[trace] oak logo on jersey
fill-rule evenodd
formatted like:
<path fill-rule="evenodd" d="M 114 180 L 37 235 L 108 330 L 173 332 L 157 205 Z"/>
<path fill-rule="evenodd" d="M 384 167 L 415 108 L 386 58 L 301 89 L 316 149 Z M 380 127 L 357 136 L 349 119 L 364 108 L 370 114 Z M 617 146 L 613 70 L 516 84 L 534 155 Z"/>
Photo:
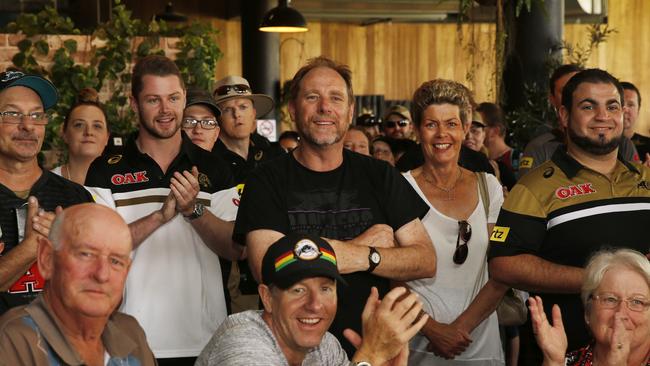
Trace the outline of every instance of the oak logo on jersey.
<path fill-rule="evenodd" d="M 113 185 L 119 185 L 139 183 L 147 182 L 150 180 L 146 177 L 147 171 L 139 171 L 139 172 L 120 174 L 116 174 L 111 177 L 111 181 Z"/>
<path fill-rule="evenodd" d="M 554 195 L 560 199 L 566 199 L 575 196 L 591 194 L 596 192 L 591 183 L 585 183 L 581 184 L 573 185 L 570 186 L 557 188 Z"/>
<path fill-rule="evenodd" d="M 534 161 L 532 157 L 525 157 L 521 159 L 519 167 L 522 168 L 530 168 L 534 165 L 533 164 Z"/>
<path fill-rule="evenodd" d="M 510 229 L 509 227 L 495 226 L 494 226 L 490 239 L 491 241 L 504 242 L 505 242 L 506 239 L 508 235 Z"/>

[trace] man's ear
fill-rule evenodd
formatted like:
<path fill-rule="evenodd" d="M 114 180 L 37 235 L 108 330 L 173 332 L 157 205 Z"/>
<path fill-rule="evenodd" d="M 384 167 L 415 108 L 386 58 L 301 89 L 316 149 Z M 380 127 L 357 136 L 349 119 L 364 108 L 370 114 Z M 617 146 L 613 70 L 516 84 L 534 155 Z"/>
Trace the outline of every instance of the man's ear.
<path fill-rule="evenodd" d="M 569 112 L 565 107 L 566 106 L 562 105 L 559 110 L 559 115 L 560 119 L 559 121 L 561 125 L 564 129 L 568 129 L 568 122 L 570 113 Z"/>
<path fill-rule="evenodd" d="M 263 284 L 259 284 L 261 285 L 258 285 L 258 292 L 262 301 L 264 308 L 266 312 L 271 314 L 272 312 L 272 296 L 271 289 L 267 286 Z"/>
<path fill-rule="evenodd" d="M 287 105 L 288 110 L 290 117 L 292 121 L 296 122 L 295 113 L 295 105 L 293 100 L 290 100 Z"/>
<path fill-rule="evenodd" d="M 130 97 L 129 95 L 129 103 L 132 110 L 138 115 L 139 115 L 139 110 L 138 103 L 136 99 L 132 94 Z"/>
<path fill-rule="evenodd" d="M 37 262 L 38 268 L 41 275 L 47 282 L 52 276 L 53 272 L 55 251 L 52 242 L 48 239 L 44 237 L 38 235 Z"/>

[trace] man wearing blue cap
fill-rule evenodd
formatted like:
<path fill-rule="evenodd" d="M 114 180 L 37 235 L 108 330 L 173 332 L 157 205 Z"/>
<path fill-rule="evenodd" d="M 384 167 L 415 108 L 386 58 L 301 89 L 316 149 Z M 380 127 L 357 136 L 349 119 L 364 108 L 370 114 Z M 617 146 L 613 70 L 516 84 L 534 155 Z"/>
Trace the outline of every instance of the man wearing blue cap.
<path fill-rule="evenodd" d="M 56 89 L 52 83 L 37 75 L 30 75 L 17 71 L 7 71 L 0 74 L 0 241 L 4 243 L 5 249 L 0 260 L 0 315 L 10 308 L 30 302 L 43 289 L 44 281 L 36 265 L 36 252 L 38 236 L 47 235 L 53 215 L 42 210 L 54 211 L 57 206 L 65 207 L 82 202 L 92 202 L 92 197 L 83 187 L 41 168 L 38 164 L 37 157 L 43 143 L 48 118 L 45 111 L 57 104 L 58 97 Z"/>
<path fill-rule="evenodd" d="M 261 311 L 250 310 L 230 316 L 221 325 L 197 360 L 196 366 L 219 365 L 321 365 L 342 366 L 399 365 L 406 365 L 408 350 L 407 345 L 410 338 L 418 332 L 426 320 L 426 316 L 419 317 L 422 306 L 414 293 L 399 299 L 407 291 L 403 288 L 393 289 L 379 302 L 377 289 L 373 289 L 362 314 L 363 330 L 363 339 L 350 330 L 346 330 L 346 337 L 359 348 L 350 361 L 337 339 L 327 331 L 337 310 L 337 285 L 348 285 L 338 271 L 336 253 L 326 240 L 314 235 L 292 233 L 283 237 L 270 246 L 262 261 L 262 284 L 257 287 L 265 309 Z"/>

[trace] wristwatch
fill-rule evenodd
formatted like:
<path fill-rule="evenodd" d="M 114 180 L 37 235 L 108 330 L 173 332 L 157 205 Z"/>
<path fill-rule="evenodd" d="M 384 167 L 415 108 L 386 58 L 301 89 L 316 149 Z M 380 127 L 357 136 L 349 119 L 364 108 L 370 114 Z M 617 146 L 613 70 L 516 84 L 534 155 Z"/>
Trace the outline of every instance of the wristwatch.
<path fill-rule="evenodd" d="M 204 211 L 204 205 L 198 202 L 194 205 L 193 211 L 191 214 L 187 215 L 183 215 L 184 217 L 187 221 L 191 221 L 199 218 L 203 215 Z"/>
<path fill-rule="evenodd" d="M 372 366 L 369 362 L 363 361 L 359 361 L 361 362 L 353 362 L 352 361 L 351 366 Z"/>
<path fill-rule="evenodd" d="M 369 248 L 370 250 L 368 258 L 369 262 L 369 265 L 368 272 L 372 273 L 376 267 L 380 264 L 381 260 L 381 256 L 380 254 L 375 247 L 370 246 Z"/>

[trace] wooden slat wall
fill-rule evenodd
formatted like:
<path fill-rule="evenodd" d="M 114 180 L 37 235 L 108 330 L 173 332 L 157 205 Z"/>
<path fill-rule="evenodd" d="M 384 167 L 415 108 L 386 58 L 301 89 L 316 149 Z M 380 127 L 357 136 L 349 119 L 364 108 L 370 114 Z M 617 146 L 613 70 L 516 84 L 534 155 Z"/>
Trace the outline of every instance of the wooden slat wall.
<path fill-rule="evenodd" d="M 477 101 L 494 101 L 494 58 L 495 25 L 489 24 L 463 25 L 459 28 L 454 24 L 422 24 L 386 23 L 363 27 L 351 24 L 310 22 L 310 32 L 281 35 L 280 47 L 281 81 L 289 80 L 307 59 L 324 54 L 350 66 L 353 72 L 353 83 L 355 94 L 384 94 L 387 99 L 410 99 L 415 88 L 425 81 L 435 78 L 447 78 L 463 82 L 474 91 Z M 650 0 L 618 0 L 609 2 L 609 25 L 618 31 L 592 55 L 588 66 L 606 69 L 622 80 L 629 80 L 636 84 L 645 98 L 642 108 L 637 131 L 650 136 L 650 46 Z M 213 24 L 221 30 L 220 45 L 225 54 L 218 67 L 217 77 L 241 73 L 241 60 L 240 25 L 238 20 L 214 20 Z M 587 44 L 587 25 L 566 24 L 564 37 L 568 42 Z M 476 50 L 472 55 L 468 48 L 473 46 Z"/>

